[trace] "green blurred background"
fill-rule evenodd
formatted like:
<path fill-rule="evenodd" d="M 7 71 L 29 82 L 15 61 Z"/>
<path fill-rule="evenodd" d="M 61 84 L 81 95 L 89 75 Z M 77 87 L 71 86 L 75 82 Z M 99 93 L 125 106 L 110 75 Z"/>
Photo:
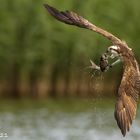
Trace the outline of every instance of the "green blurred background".
<path fill-rule="evenodd" d="M 78 13 L 90 21 L 114 34 L 128 43 L 128 44 L 134 51 L 139 62 L 140 60 L 140 46 L 139 48 L 140 41 L 139 37 L 140 27 L 140 7 L 139 9 L 140 1 L 138 0 L 129 1 L 127 0 L 117 0 L 119 1 L 106 0 L 52 0 L 0 0 L 0 98 L 29 98 L 42 99 L 51 97 L 54 98 L 65 98 L 76 97 L 80 98 L 109 97 L 114 96 L 120 80 L 122 71 L 122 65 L 117 66 L 110 71 L 104 74 L 95 73 L 86 68 L 90 65 L 89 60 L 93 59 L 98 65 L 100 56 L 111 43 L 109 41 L 95 33 L 82 29 L 66 25 L 59 22 L 52 18 L 47 12 L 43 6 L 44 3 L 48 3 L 57 8 L 63 10 L 71 10 Z"/>

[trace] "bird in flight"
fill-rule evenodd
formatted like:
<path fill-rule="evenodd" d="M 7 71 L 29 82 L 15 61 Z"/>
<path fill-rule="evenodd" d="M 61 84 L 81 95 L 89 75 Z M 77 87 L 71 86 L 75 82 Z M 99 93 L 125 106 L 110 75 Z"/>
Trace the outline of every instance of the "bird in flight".
<path fill-rule="evenodd" d="M 108 70 L 113 66 L 119 62 L 121 61 L 123 64 L 123 72 L 122 77 L 119 88 L 118 89 L 117 101 L 116 101 L 114 114 L 117 124 L 120 129 L 123 136 L 127 135 L 126 134 L 129 130 L 133 120 L 134 120 L 136 115 L 137 105 L 139 95 L 140 87 L 140 75 L 139 66 L 137 61 L 131 48 L 129 48 L 127 44 L 109 32 L 98 27 L 87 20 L 76 13 L 71 11 L 60 11 L 53 7 L 47 4 L 44 4 L 44 6 L 49 13 L 56 19 L 66 24 L 72 25 L 91 30 L 101 35 L 106 38 L 112 42 L 112 46 L 108 47 L 106 52 L 102 55 L 100 60 L 100 64 L 98 67 L 92 60 L 91 63 L 91 68 L 102 71 L 103 72 Z M 108 59 L 115 59 L 113 58 L 117 58 L 117 59 L 114 63 L 110 64 L 108 63 Z"/>

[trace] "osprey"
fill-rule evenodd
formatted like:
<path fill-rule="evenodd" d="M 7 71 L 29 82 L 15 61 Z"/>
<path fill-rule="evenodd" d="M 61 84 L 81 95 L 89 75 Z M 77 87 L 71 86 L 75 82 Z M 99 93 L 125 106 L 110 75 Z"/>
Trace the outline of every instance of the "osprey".
<path fill-rule="evenodd" d="M 129 48 L 127 44 L 112 34 L 96 26 L 84 18 L 73 12 L 69 11 L 60 11 L 47 4 L 43 4 L 47 10 L 52 16 L 58 20 L 67 24 L 74 25 L 83 28 L 85 28 L 98 33 L 100 34 L 112 42 L 112 46 L 108 47 L 107 51 L 101 56 L 100 62 L 100 66 L 97 66 L 94 62 L 90 61 L 92 65 L 91 68 L 103 71 L 106 71 L 111 67 L 120 61 L 124 62 L 123 63 L 123 73 L 122 77 L 118 91 L 117 102 L 116 102 L 114 115 L 118 125 L 121 131 L 123 136 L 125 136 L 127 131 L 129 131 L 131 125 L 136 115 L 137 104 L 139 95 L 140 85 L 140 73 L 138 64 L 133 52 L 131 48 Z M 110 58 L 112 59 L 117 57 L 119 59 L 112 64 L 108 64 L 108 59 Z"/>

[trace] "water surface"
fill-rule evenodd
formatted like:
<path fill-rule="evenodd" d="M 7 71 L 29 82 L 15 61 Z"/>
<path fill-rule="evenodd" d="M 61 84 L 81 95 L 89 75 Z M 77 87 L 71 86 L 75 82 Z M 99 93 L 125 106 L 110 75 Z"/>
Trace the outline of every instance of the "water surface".
<path fill-rule="evenodd" d="M 116 140 L 124 140 L 117 126 L 113 115 L 114 111 L 114 104 L 112 100 L 105 99 L 106 100 L 95 100 L 72 100 L 68 101 L 64 100 L 59 101 L 55 100 L 47 101 L 7 101 L 1 103 L 0 112 L 0 134 L 7 134 L 7 136 L 3 135 L 3 137 L 1 136 L 1 139 L 10 140 L 111 140 L 109 139 Z M 130 140 L 138 140 L 140 137 L 140 122 L 139 115 L 140 117 L 140 112 L 138 111 L 136 119 L 133 124 L 131 128 L 130 133 L 127 134 L 125 139 Z"/>

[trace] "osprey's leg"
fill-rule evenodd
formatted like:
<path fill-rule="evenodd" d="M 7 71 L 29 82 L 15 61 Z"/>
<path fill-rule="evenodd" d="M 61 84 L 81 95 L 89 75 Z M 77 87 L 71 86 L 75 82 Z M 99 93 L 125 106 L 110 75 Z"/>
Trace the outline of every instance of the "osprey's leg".
<path fill-rule="evenodd" d="M 106 66 L 106 71 L 113 67 L 113 66 L 117 64 L 122 60 L 118 59 L 116 61 L 111 64 L 108 64 L 107 68 Z"/>
<path fill-rule="evenodd" d="M 118 59 L 109 66 L 112 67 L 117 64 L 122 60 Z"/>
<path fill-rule="evenodd" d="M 91 68 L 91 69 L 101 71 L 101 70 L 100 66 L 96 65 L 92 60 L 90 60 L 91 64 L 92 65 L 88 67 Z M 111 64 L 110 64 L 106 67 L 106 71 L 113 67 L 113 66 L 117 64 L 122 60 L 118 59 L 116 61 Z"/>
<path fill-rule="evenodd" d="M 90 60 L 91 66 L 88 67 L 94 70 L 101 71 L 101 67 L 100 69 L 101 66 L 96 65 L 92 60 Z M 108 64 L 105 69 L 105 71 L 109 70 L 111 68 L 115 65 L 119 63 L 121 60 L 119 57 L 116 61 L 111 64 Z M 111 58 L 112 59 L 116 58 L 116 56 L 112 55 L 106 55 L 107 59 Z"/>

